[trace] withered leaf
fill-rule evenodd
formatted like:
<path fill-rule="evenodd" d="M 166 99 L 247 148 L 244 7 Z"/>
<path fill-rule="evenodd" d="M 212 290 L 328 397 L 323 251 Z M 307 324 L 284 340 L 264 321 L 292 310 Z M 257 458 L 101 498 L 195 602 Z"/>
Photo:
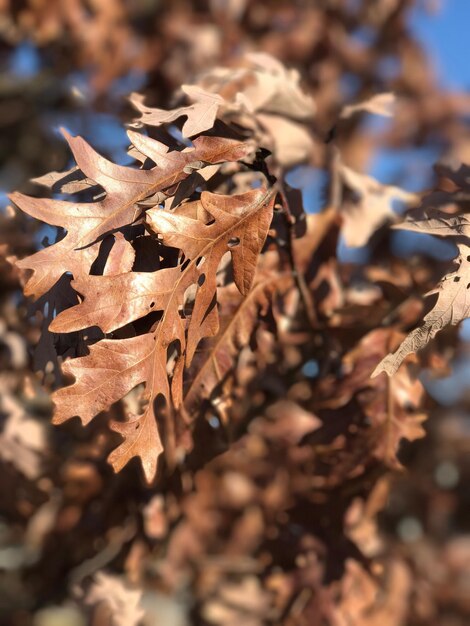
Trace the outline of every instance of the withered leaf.
<path fill-rule="evenodd" d="M 423 386 L 413 373 L 411 366 L 403 364 L 393 381 L 383 377 L 371 381 L 370 373 L 379 358 L 398 343 L 403 336 L 390 329 L 379 328 L 371 331 L 362 338 L 355 348 L 346 354 L 343 359 L 344 376 L 340 383 L 332 377 L 323 382 L 319 389 L 328 389 L 328 401 L 322 406 L 335 407 L 346 406 L 354 397 L 371 424 L 370 436 L 371 450 L 374 456 L 393 468 L 401 467 L 397 455 L 401 440 L 405 439 L 411 441 L 423 437 L 425 433 L 421 423 L 427 418 L 420 410 L 424 393 Z"/>
<path fill-rule="evenodd" d="M 148 107 L 143 104 L 143 97 L 139 94 L 133 94 L 130 98 L 131 103 L 141 113 L 141 121 L 147 125 L 156 126 L 174 121 L 181 117 L 186 117 L 187 119 L 182 128 L 182 133 L 184 137 L 191 137 L 210 129 L 213 127 L 219 107 L 224 103 L 224 99 L 220 95 L 208 92 L 195 85 L 183 85 L 181 89 L 193 104 L 187 106 L 183 106 L 169 111 L 162 109 Z"/>
<path fill-rule="evenodd" d="M 467 215 L 448 216 L 448 214 L 437 211 L 429 211 L 427 219 L 413 219 L 407 220 L 399 224 L 394 225 L 394 229 L 406 230 L 439 236 L 449 237 L 470 236 L 470 221 Z"/>
<path fill-rule="evenodd" d="M 258 320 L 260 313 L 265 312 L 269 306 L 273 293 L 283 289 L 292 284 L 292 277 L 290 273 L 282 273 L 274 272 L 261 275 L 246 298 L 242 299 L 234 312 L 222 323 L 220 332 L 206 351 L 206 357 L 198 367 L 197 372 L 186 393 L 184 399 L 185 409 L 190 413 L 203 399 L 209 399 L 214 391 L 232 369 L 241 347 L 248 343 Z M 233 289 L 227 288 L 230 292 L 226 294 L 227 300 L 234 302 Z"/>
<path fill-rule="evenodd" d="M 117 232 L 114 236 L 114 241 L 110 253 L 109 253 L 103 273 L 105 275 L 115 275 L 131 271 L 135 258 L 135 251 L 131 243 L 125 239 L 121 232 Z"/>
<path fill-rule="evenodd" d="M 234 281 L 241 295 L 247 295 L 253 282 L 257 260 L 267 235 L 271 221 L 275 194 L 273 190 L 258 189 L 236 196 L 220 196 L 203 191 L 200 202 L 202 208 L 215 219 L 212 223 L 204 224 L 200 221 L 187 216 L 155 209 L 147 212 L 147 219 L 154 231 L 162 236 L 163 243 L 181 249 L 187 259 L 191 260 L 175 288 L 186 289 L 189 283 L 199 283 L 188 329 L 186 361 L 190 363 L 199 341 L 208 334 L 203 324 L 216 292 L 216 270 L 225 252 L 230 251 L 232 258 Z"/>
<path fill-rule="evenodd" d="M 63 373 L 75 376 L 75 383 L 54 393 L 52 397 L 56 408 L 53 423 L 59 424 L 77 414 L 85 425 L 101 411 L 109 409 L 111 405 L 141 383 L 148 381 L 149 385 L 146 392 L 150 399 L 143 413 L 127 422 L 114 424 L 112 428 L 126 437 L 124 443 L 112 453 L 109 461 L 117 471 L 135 456 L 139 456 L 147 479 L 151 480 L 155 474 L 158 455 L 162 452 L 163 448 L 157 428 L 154 410 L 153 401 L 158 393 L 169 393 L 166 369 L 166 350 L 164 363 L 155 357 L 155 342 L 151 334 L 145 334 L 140 336 L 114 341 L 105 339 L 90 347 L 90 355 L 66 361 L 63 365 Z"/>
<path fill-rule="evenodd" d="M 73 137 L 63 130 L 78 166 L 85 176 L 105 189 L 106 195 L 101 201 L 84 203 L 30 197 L 16 192 L 11 195 L 11 200 L 25 212 L 49 224 L 65 228 L 67 235 L 57 243 L 16 263 L 21 270 L 33 270 L 25 286 L 25 294 L 37 298 L 49 290 L 63 274 L 69 271 L 77 278 L 88 274 L 98 253 L 100 237 L 135 221 L 143 211 L 137 204 L 156 192 L 170 187 L 189 176 L 185 168 L 196 161 L 209 164 L 245 158 L 253 150 L 249 144 L 230 139 L 213 137 L 199 137 L 194 142 L 194 147 L 181 152 L 175 151 L 168 152 L 167 146 L 146 136 L 130 131 L 129 138 L 139 151 L 156 163 L 156 167 L 149 170 L 142 170 L 116 165 L 99 155 L 81 137 Z"/>
<path fill-rule="evenodd" d="M 181 86 L 191 104 L 168 111 L 144 105 L 142 96 L 133 93 L 131 101 L 140 114 L 139 123 L 155 126 L 172 123 L 183 117 L 187 118 L 181 129 L 184 137 L 191 137 L 213 127 L 217 118 L 229 125 L 233 123 L 249 132 L 261 146 L 274 150 L 277 162 L 282 166 L 289 167 L 310 157 L 314 147 L 311 133 L 302 124 L 312 118 L 316 110 L 314 100 L 301 89 L 299 72 L 288 68 L 267 53 L 252 53 L 247 55 L 240 67 L 230 68 L 217 67 L 203 74 L 197 84 Z"/>
<path fill-rule="evenodd" d="M 438 296 L 435 304 L 431 311 L 424 317 L 424 324 L 411 332 L 400 345 L 394 353 L 386 356 L 377 366 L 371 376 L 376 376 L 382 372 L 386 372 L 390 376 L 394 375 L 403 361 L 408 355 L 413 354 L 422 348 L 441 330 L 448 325 L 455 325 L 470 316 L 470 246 L 463 243 L 458 243 L 459 255 L 456 260 L 458 267 L 455 271 L 449 274 L 442 279 L 436 290 L 432 291 L 429 295 L 437 292 Z M 439 224 L 430 227 L 436 232 L 440 229 Z"/>
<path fill-rule="evenodd" d="M 359 201 L 355 203 L 350 202 L 343 207 L 342 212 L 344 222 L 342 230 L 347 245 L 356 247 L 365 245 L 373 234 L 383 223 L 395 219 L 395 214 L 392 207 L 393 200 L 398 200 L 409 205 L 417 202 L 417 195 L 406 191 L 396 186 L 383 185 L 372 177 L 356 172 L 342 163 L 340 169 L 340 174 L 345 184 L 358 195 Z"/>
<path fill-rule="evenodd" d="M 182 378 L 184 362 L 189 365 L 200 340 L 217 333 L 218 328 L 216 271 L 222 258 L 227 251 L 231 253 L 235 283 L 242 296 L 249 293 L 255 274 L 257 259 L 266 238 L 272 216 L 275 190 L 257 189 L 237 196 L 224 196 L 203 192 L 199 201 L 187 204 L 172 212 L 161 209 L 149 210 L 147 219 L 153 230 L 161 236 L 163 243 L 181 249 L 185 260 L 178 266 L 151 272 L 128 272 L 116 275 L 83 277 L 73 281 L 73 287 L 85 298 L 80 304 L 59 314 L 50 327 L 53 332 L 70 332 L 94 325 L 109 333 L 154 311 L 161 311 L 161 317 L 151 332 L 125 339 L 105 339 L 90 347 L 90 355 L 65 362 L 64 371 L 76 377 L 74 384 L 59 390 L 53 396 L 56 407 L 54 422 L 59 423 L 77 414 L 85 424 L 141 383 L 146 383 L 143 399 L 148 403 L 142 414 L 127 422 L 114 424 L 112 428 L 124 436 L 124 443 L 112 453 L 109 460 L 118 470 L 134 456 L 140 457 L 147 480 L 151 481 L 155 474 L 157 458 L 162 449 L 157 427 L 154 403 L 158 395 L 162 395 L 168 404 L 178 408 L 182 400 Z M 169 346 L 177 341 L 179 347 L 170 388 L 167 366 Z M 193 285 L 196 289 L 191 315 L 186 317 L 184 310 L 186 292 Z M 207 214 L 212 217 L 212 222 L 206 223 Z"/>
<path fill-rule="evenodd" d="M 76 193 L 90 188 L 95 184 L 93 180 L 86 178 L 77 166 L 76 166 L 65 172 L 51 172 L 40 177 L 32 179 L 32 182 L 50 189 L 54 191 L 59 191 L 63 193 Z"/>

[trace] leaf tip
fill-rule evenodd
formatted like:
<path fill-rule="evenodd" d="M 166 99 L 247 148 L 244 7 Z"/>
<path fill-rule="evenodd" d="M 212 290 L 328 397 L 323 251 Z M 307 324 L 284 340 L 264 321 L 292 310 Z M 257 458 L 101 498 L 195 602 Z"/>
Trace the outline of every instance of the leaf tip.
<path fill-rule="evenodd" d="M 375 378 L 381 374 L 382 373 L 387 373 L 385 369 L 384 370 L 383 362 L 380 362 L 373 371 L 370 376 L 370 378 Z"/>
<path fill-rule="evenodd" d="M 74 137 L 69 132 L 64 126 L 61 126 L 59 129 L 60 133 L 64 136 L 64 138 L 68 141 Z"/>

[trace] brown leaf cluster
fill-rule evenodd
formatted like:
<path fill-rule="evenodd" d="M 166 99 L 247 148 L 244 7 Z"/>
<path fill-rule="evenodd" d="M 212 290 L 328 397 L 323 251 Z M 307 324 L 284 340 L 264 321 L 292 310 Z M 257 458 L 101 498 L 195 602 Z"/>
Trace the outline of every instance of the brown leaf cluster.
<path fill-rule="evenodd" d="M 434 191 L 423 199 L 423 205 L 416 210 L 417 220 L 412 217 L 397 225 L 397 227 L 409 231 L 442 237 L 452 238 L 456 243 L 458 254 L 454 261 L 455 270 L 446 274 L 435 289 L 426 295 L 437 294 L 437 300 L 431 305 L 431 309 L 424 317 L 423 323 L 411 331 L 394 353 L 389 355 L 379 363 L 373 374 L 376 375 L 383 371 L 392 376 L 406 357 L 422 349 L 434 338 L 436 334 L 448 325 L 456 325 L 470 316 L 470 302 L 468 292 L 470 288 L 470 247 L 468 241 L 469 232 L 467 225 L 468 219 L 465 212 L 470 208 L 470 180 L 468 176 L 469 168 L 463 164 L 457 172 L 445 167 L 440 168 L 442 178 L 447 179 L 453 187 L 451 191 Z"/>
<path fill-rule="evenodd" d="M 227 164 L 251 157 L 252 143 L 216 137 L 197 137 L 192 148 L 170 151 L 164 144 L 132 132 L 133 148 L 155 164 L 148 169 L 135 169 L 116 166 L 98 155 L 81 138 L 68 138 L 81 174 L 104 190 L 104 198 L 89 202 L 37 199 L 12 193 L 11 200 L 33 216 L 65 229 L 67 233 L 60 241 L 17 263 L 21 271 L 31 270 L 32 274 L 26 281 L 25 292 L 38 298 L 52 288 L 66 272 L 73 274 L 72 286 L 80 296 L 79 304 L 62 312 L 49 324 L 52 332 L 69 333 L 97 326 L 106 336 L 90 347 L 88 355 L 65 363 L 64 372 L 76 378 L 74 384 L 55 393 L 56 424 L 78 414 L 84 424 L 144 382 L 146 387 L 141 400 L 146 406 L 125 423 L 114 423 L 112 428 L 123 436 L 124 442 L 109 459 L 118 470 L 134 456 L 140 456 L 148 482 L 155 478 L 157 457 L 163 448 L 156 423 L 155 404 L 158 396 L 163 397 L 168 412 L 179 409 L 183 400 L 183 371 L 188 367 L 201 340 L 218 333 L 217 272 L 224 254 L 230 254 L 233 280 L 242 296 L 248 296 L 254 279 L 257 262 L 271 222 L 274 192 L 263 188 L 232 196 L 203 192 L 198 200 L 180 203 L 174 210 L 168 205 L 178 192 L 180 182 L 209 164 Z M 163 194 L 167 207 L 159 206 L 158 192 Z M 93 271 L 101 261 L 102 273 Z M 126 240 L 123 228 L 131 229 Z M 168 440 L 174 440 L 175 434 L 167 433 Z M 156 208 L 145 210 L 140 203 Z M 134 326 L 141 320 L 139 330 Z"/>
<path fill-rule="evenodd" d="M 468 451 L 467 398 L 457 407 L 430 414 L 430 371 L 447 372 L 454 356 L 464 357 L 451 327 L 466 317 L 468 178 L 468 136 L 464 116 L 469 96 L 443 92 L 407 24 L 413 1 L 307 3 L 255 1 L 161 2 L 92 1 L 15 3 L 3 1 L 0 28 L 4 48 L 26 36 L 35 40 L 47 61 L 37 77 L 15 85 L 6 78 L 0 89 L 10 100 L 0 116 L 7 174 L 21 163 L 22 177 L 39 176 L 33 184 L 11 195 L 16 209 L 1 216 L 0 445 L 2 519 L 0 538 L 0 620 L 13 626 L 235 625 L 334 626 L 462 626 L 468 622 L 468 525 L 465 514 Z M 69 91 L 61 72 L 84 71 L 90 74 L 95 107 L 116 107 L 115 79 L 141 67 L 150 70 L 143 95 L 130 97 L 139 117 L 128 124 L 130 166 L 118 165 L 112 149 L 95 150 L 92 132 L 87 140 L 64 133 L 75 163 L 71 169 L 56 138 L 45 151 L 40 116 L 50 107 L 57 118 L 64 106 L 87 116 L 87 92 Z M 448 159 L 435 166 L 432 183 L 412 194 L 399 178 L 377 181 L 368 172 L 378 149 L 446 145 Z M 459 248 L 458 268 L 423 251 L 406 258 L 396 251 L 400 229 L 453 238 Z M 320 171 L 328 181 L 318 192 L 320 212 L 309 216 L 309 183 Z M 341 241 L 361 248 L 367 260 L 353 265 L 341 260 Z M 369 132 L 370 115 L 383 116 L 383 131 Z M 39 245 L 38 221 L 48 224 L 46 241 Z M 28 311 L 19 293 L 18 280 L 32 299 Z M 51 428 L 51 390 L 60 428 Z M 398 227 L 397 201 L 410 211 Z M 395 375 L 370 378 L 378 364 Z M 291 177 L 300 176 L 302 190 L 290 188 Z M 436 300 L 422 298 L 439 283 Z M 397 70 L 385 73 L 391 59 Z"/>

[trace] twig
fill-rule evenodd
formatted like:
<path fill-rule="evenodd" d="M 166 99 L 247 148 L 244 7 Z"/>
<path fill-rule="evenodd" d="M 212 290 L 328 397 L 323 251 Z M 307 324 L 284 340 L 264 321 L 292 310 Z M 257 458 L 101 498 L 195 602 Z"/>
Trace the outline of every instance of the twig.
<path fill-rule="evenodd" d="M 281 198 L 283 211 L 288 231 L 288 235 L 286 248 L 294 279 L 300 295 L 309 324 L 315 330 L 318 325 L 318 319 L 316 314 L 312 295 L 308 288 L 303 274 L 299 271 L 295 256 L 294 249 L 295 231 L 294 233 L 295 219 L 291 211 L 282 180 L 282 175 L 277 176 L 277 186 L 279 194 Z"/>
<path fill-rule="evenodd" d="M 340 161 L 340 156 L 339 149 L 332 142 L 328 144 L 327 162 L 327 166 L 330 173 L 330 181 L 328 195 L 328 206 L 334 208 L 337 212 L 341 206 L 342 198 L 342 186 L 339 169 Z"/>

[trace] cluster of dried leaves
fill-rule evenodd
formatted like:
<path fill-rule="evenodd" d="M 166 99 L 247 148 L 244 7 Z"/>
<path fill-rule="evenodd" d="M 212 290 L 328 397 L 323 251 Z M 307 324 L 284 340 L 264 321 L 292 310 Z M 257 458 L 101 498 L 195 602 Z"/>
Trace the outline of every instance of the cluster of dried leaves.
<path fill-rule="evenodd" d="M 67 173 L 53 173 L 35 181 L 71 199 L 35 198 L 16 192 L 10 196 L 15 205 L 32 216 L 62 230 L 55 243 L 15 263 L 25 279 L 24 292 L 49 308 L 51 321 L 46 332 L 74 335 L 56 353 L 76 357 L 65 361 L 62 370 L 75 381 L 53 394 L 56 424 L 78 415 L 84 424 L 126 396 L 131 404 L 126 422 L 111 421 L 111 428 L 124 438 L 108 460 L 118 471 L 135 456 L 140 459 L 148 484 L 155 479 L 158 457 L 165 448 L 168 468 L 192 448 L 191 431 L 203 402 L 224 404 L 226 379 L 234 377 L 243 347 L 250 343 L 260 315 L 274 315 L 273 305 L 279 293 L 289 302 L 291 290 L 302 298 L 288 310 L 279 302 L 270 331 L 279 336 L 281 320 L 286 333 L 297 317 L 304 315 L 316 333 L 320 304 L 306 276 L 321 240 L 316 227 L 305 220 L 300 195 L 287 190 L 283 171 L 306 158 L 297 148 L 294 118 L 311 118 L 314 104 L 300 89 L 297 76 L 266 55 L 252 55 L 238 73 L 217 69 L 204 76 L 200 84 L 185 87 L 191 104 L 169 112 L 145 107 L 137 96 L 133 99 L 146 125 L 159 127 L 166 143 L 129 130 L 130 152 L 141 168 L 117 166 L 99 155 L 82 139 L 65 134 L 77 165 Z M 417 201 L 415 196 L 381 184 L 344 166 L 334 146 L 330 175 L 341 196 L 344 184 L 358 193 L 354 222 L 367 241 L 378 224 L 367 218 L 372 211 L 381 221 L 389 215 L 391 198 L 398 196 Z M 342 118 L 363 111 L 384 114 L 382 94 L 343 112 Z M 333 202 L 321 215 L 324 232 L 334 222 L 342 204 Z M 392 460 L 402 431 L 391 429 L 390 441 L 382 442 Z M 184 117 L 179 145 L 164 127 Z M 293 148 L 287 160 L 281 132 L 287 129 Z M 298 260 L 296 236 L 301 243 L 303 260 Z M 279 218 L 272 219 L 277 194 Z M 344 220 L 346 233 L 352 226 L 349 214 Z M 309 247 L 309 229 L 314 237 Z M 319 271 L 312 279 L 324 278 Z M 221 94 L 233 94 L 230 101 Z M 339 303 L 330 303 L 333 312 Z"/>
<path fill-rule="evenodd" d="M 460 114 L 469 98 L 440 93 L 404 25 L 409 2 L 364 2 L 354 10 L 345 2 L 326 2 L 320 7 L 279 3 L 271 13 L 266 2 L 202 3 L 197 10 L 184 3 L 162 3 L 161 75 L 182 88 L 157 107 L 135 93 L 130 100 L 138 115 L 128 127 L 130 166 L 119 165 L 99 154 L 87 141 L 63 131 L 76 165 L 35 179 L 43 193 L 10 195 L 13 207 L 1 225 L 9 234 L 0 337 L 4 359 L 0 376 L 3 425 L 0 452 L 9 480 L 1 482 L 6 524 L 2 530 L 0 607 L 11 625 L 87 624 L 122 626 L 173 624 L 329 626 L 464 624 L 469 608 L 465 585 L 468 538 L 452 543 L 434 533 L 415 551 L 377 528 L 377 515 L 386 507 L 393 473 L 402 471 L 403 443 L 423 437 L 429 403 L 418 375 L 425 368 L 443 372 L 454 352 L 455 334 L 450 327 L 466 317 L 468 248 L 465 229 L 469 203 L 468 138 Z M 49 34 L 41 41 L 54 42 L 64 27 L 78 38 L 73 50 L 79 55 L 113 51 L 103 32 L 113 20 L 101 18 L 110 10 L 126 31 L 120 43 L 139 32 L 138 23 L 125 17 L 129 2 L 74 2 L 68 14 L 61 3 L 29 3 L 8 13 L 9 28 L 29 28 L 39 20 Z M 396 184 L 385 185 L 364 172 L 378 141 L 402 147 L 437 130 L 448 145 L 448 158 L 437 167 L 433 187 L 413 194 Z M 392 253 L 390 223 L 399 221 L 395 202 L 411 211 L 396 227 L 457 238 L 459 268 L 450 274 L 447 263 L 425 256 L 406 261 Z M 296 167 L 305 163 L 328 174 L 321 212 L 305 215 L 302 193 L 287 183 Z M 350 246 L 368 246 L 369 261 L 362 265 L 347 265 L 337 258 L 340 237 Z M 338 87 L 342 75 L 353 72 L 361 78 L 361 89 L 345 107 Z M 378 62 L 392 52 L 402 59 L 404 71 L 385 85 Z M 364 23 L 378 35 L 372 48 L 357 46 L 347 34 Z M 23 284 L 36 324 L 12 303 L 17 279 Z M 47 224 L 48 241 L 36 251 L 31 220 L 22 220 L 21 212 Z M 363 130 L 371 115 L 391 120 L 379 139 Z M 94 57 L 93 64 L 109 78 L 124 71 L 114 50 L 115 66 Z M 230 61 L 192 77 L 184 66 L 187 59 L 197 71 L 209 60 Z M 430 519 L 443 503 L 422 487 Z M 238 40 L 242 50 L 264 49 L 233 60 L 229 48 Z M 438 298 L 428 313 L 422 296 L 438 285 Z M 55 422 L 64 426 L 52 429 L 47 418 L 51 387 Z M 222 25 L 228 40 L 214 43 L 209 34 Z M 439 553 L 445 557 L 438 576 L 429 565 Z M 269 26 L 276 18 L 284 25 L 282 36 Z M 451 448 L 455 432 L 440 435 Z M 303 70 L 289 69 L 267 52 Z M 449 519 L 458 505 L 446 500 Z M 397 98 L 383 89 L 391 85 L 402 95 Z M 27 345 L 36 345 L 31 365 Z M 30 369 L 42 372 L 42 386 Z"/>

